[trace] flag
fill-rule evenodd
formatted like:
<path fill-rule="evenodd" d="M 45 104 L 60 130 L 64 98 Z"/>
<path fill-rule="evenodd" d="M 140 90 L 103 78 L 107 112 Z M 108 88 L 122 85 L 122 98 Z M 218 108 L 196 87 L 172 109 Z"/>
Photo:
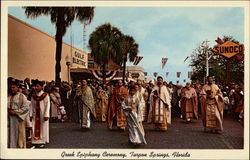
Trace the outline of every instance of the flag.
<path fill-rule="evenodd" d="M 193 73 L 194 72 L 190 71 L 188 73 L 188 78 L 191 79 Z"/>
<path fill-rule="evenodd" d="M 162 68 L 164 68 L 164 66 L 165 66 L 168 59 L 169 58 L 162 58 Z"/>
<path fill-rule="evenodd" d="M 180 78 L 181 72 L 177 72 L 177 78 Z"/>
<path fill-rule="evenodd" d="M 136 56 L 134 62 L 133 63 L 134 65 L 138 65 L 140 61 L 141 61 L 143 57 L 141 56 Z"/>
<path fill-rule="evenodd" d="M 190 56 L 187 56 L 184 61 L 185 62 L 189 57 Z"/>
<path fill-rule="evenodd" d="M 157 76 L 158 72 L 154 72 L 153 74 L 155 78 Z"/>
<path fill-rule="evenodd" d="M 241 61 L 244 60 L 244 55 L 242 54 L 237 54 L 236 56 L 237 60 Z"/>
<path fill-rule="evenodd" d="M 220 44 L 220 45 L 224 43 L 218 36 L 217 39 L 218 40 L 214 40 L 219 44 Z"/>
<path fill-rule="evenodd" d="M 169 74 L 169 72 L 166 72 L 166 78 Z"/>

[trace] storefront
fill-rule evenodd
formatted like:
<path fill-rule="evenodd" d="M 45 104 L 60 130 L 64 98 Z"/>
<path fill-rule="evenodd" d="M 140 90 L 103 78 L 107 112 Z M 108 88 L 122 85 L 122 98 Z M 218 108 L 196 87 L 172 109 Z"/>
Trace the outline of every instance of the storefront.
<path fill-rule="evenodd" d="M 55 55 L 56 43 L 54 37 L 22 21 L 10 15 L 8 17 L 8 76 L 16 78 L 22 80 L 27 77 L 31 79 L 37 79 L 46 81 L 50 81 L 55 79 Z M 98 81 L 102 81 L 102 77 L 101 66 L 96 63 L 91 55 L 64 42 L 62 46 L 61 71 L 61 81 L 70 81 L 77 82 L 78 80 L 89 79 L 95 79 Z M 108 82 L 115 78 L 117 79 L 122 78 L 122 68 L 110 59 L 106 69 L 106 81 Z M 145 78 L 144 74 L 144 70 L 142 67 L 135 66 L 131 67 L 127 67 L 127 78 L 136 80 Z"/>
<path fill-rule="evenodd" d="M 54 37 L 24 22 L 10 15 L 8 17 L 8 76 L 10 76 L 22 80 L 28 77 L 31 79 L 37 79 L 41 80 L 50 81 L 55 79 L 55 55 L 56 43 Z M 61 69 L 61 81 L 68 81 L 70 77 L 69 76 L 69 71 L 73 75 L 76 73 L 81 72 L 88 69 L 88 54 L 83 51 L 63 42 L 62 48 Z M 68 59 L 70 60 L 68 63 Z"/>

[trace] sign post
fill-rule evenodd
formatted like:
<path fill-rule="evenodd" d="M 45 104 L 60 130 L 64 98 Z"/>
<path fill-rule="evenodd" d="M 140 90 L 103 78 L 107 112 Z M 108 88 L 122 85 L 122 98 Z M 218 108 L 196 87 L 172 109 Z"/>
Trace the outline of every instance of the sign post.
<path fill-rule="evenodd" d="M 230 77 L 231 63 L 231 58 L 229 58 L 227 59 L 226 68 L 226 83 L 229 84 L 231 83 L 231 77 L 230 79 L 231 75 Z"/>
<path fill-rule="evenodd" d="M 226 70 L 226 83 L 229 84 L 231 83 L 230 75 L 231 67 L 231 63 L 232 57 L 233 57 L 239 54 L 243 54 L 244 50 L 244 45 L 242 44 L 237 44 L 233 42 L 230 41 L 224 42 L 218 38 L 216 41 L 218 44 L 218 39 L 220 40 L 218 45 L 214 46 L 214 47 L 211 51 L 216 55 L 220 55 L 225 57 L 227 59 Z"/>

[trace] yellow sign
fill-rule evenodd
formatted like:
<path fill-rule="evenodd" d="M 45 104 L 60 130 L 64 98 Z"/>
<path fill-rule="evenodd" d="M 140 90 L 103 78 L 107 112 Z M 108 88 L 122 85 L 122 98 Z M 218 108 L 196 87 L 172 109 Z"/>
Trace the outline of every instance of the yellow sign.
<path fill-rule="evenodd" d="M 221 55 L 226 57 L 229 58 L 230 58 L 240 53 L 243 53 L 244 51 L 244 45 L 240 44 L 237 44 L 233 42 L 229 41 L 226 42 L 220 45 L 216 45 L 212 50 L 214 53 L 215 54 Z"/>
<path fill-rule="evenodd" d="M 70 68 L 87 68 L 87 63 L 88 57 L 86 56 L 89 56 L 85 53 L 84 52 L 82 53 L 78 51 L 75 51 L 72 56 L 72 67 Z"/>

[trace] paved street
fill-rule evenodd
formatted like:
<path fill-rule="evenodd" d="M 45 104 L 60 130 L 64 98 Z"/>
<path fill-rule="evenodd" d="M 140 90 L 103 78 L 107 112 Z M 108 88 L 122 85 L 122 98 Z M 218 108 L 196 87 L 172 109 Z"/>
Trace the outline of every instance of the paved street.
<path fill-rule="evenodd" d="M 46 145 L 46 148 L 98 148 L 102 149 L 107 148 L 115 149 L 113 148 L 126 149 L 136 148 L 143 149 L 243 149 L 243 126 L 238 122 L 229 118 L 224 118 L 224 130 L 223 134 L 204 133 L 202 124 L 201 119 L 188 124 L 184 122 L 178 118 L 173 118 L 172 123 L 167 132 L 156 131 L 152 130 L 153 126 L 146 123 L 144 123 L 144 127 L 146 132 L 146 139 L 148 144 L 136 147 L 132 146 L 128 143 L 128 132 L 122 132 L 117 130 L 109 131 L 106 127 L 106 123 L 93 122 L 89 130 L 80 129 L 78 124 L 74 123 L 50 123 L 50 144 Z"/>

